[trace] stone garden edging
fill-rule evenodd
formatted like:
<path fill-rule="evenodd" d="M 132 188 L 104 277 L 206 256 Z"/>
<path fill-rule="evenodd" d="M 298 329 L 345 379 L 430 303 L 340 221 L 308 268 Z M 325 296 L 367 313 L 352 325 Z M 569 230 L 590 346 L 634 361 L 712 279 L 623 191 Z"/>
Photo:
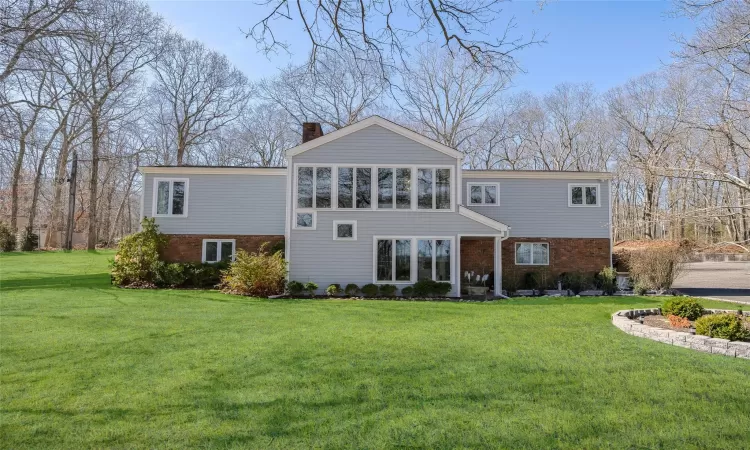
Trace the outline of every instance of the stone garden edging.
<path fill-rule="evenodd" d="M 612 314 L 612 323 L 621 330 L 631 335 L 645 338 L 677 346 L 705 352 L 746 359 L 750 359 L 750 342 L 729 341 L 729 340 L 699 335 L 694 335 L 688 332 L 683 332 L 653 327 L 641 324 L 636 320 L 639 316 L 656 315 L 661 313 L 660 309 L 651 309 L 622 310 Z M 726 310 L 707 309 L 706 313 L 736 313 L 736 311 Z M 746 311 L 744 315 L 750 315 Z"/>

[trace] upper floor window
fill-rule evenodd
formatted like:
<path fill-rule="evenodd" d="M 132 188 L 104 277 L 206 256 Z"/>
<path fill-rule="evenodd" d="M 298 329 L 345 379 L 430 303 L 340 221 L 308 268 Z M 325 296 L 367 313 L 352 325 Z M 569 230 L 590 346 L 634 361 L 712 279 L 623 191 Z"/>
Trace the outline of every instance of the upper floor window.
<path fill-rule="evenodd" d="M 156 178 L 154 182 L 153 216 L 187 216 L 187 203 L 188 183 L 188 179 L 162 179 Z"/>
<path fill-rule="evenodd" d="M 569 206 L 573 207 L 590 206 L 600 206 L 600 199 L 599 184 L 571 184 L 568 185 L 569 201 Z"/>
<path fill-rule="evenodd" d="M 299 167 L 297 173 L 297 206 L 300 208 L 330 208 L 332 195 L 331 183 L 332 171 L 331 167 Z"/>
<path fill-rule="evenodd" d="M 451 173 L 450 169 L 444 168 L 419 168 L 417 172 L 418 184 L 418 190 L 417 199 L 418 209 L 436 209 L 438 210 L 451 208 Z"/>
<path fill-rule="evenodd" d="M 451 210 L 453 201 L 452 182 L 453 178 L 452 168 L 431 168 L 376 166 L 370 167 L 337 165 L 319 166 L 296 166 L 296 192 L 295 209 L 364 209 L 395 210 Z"/>
<path fill-rule="evenodd" d="M 469 197 L 469 205 L 497 205 L 498 201 L 499 183 L 468 183 Z"/>
<path fill-rule="evenodd" d="M 378 168 L 378 208 L 383 209 L 411 209 L 411 168 Z"/>

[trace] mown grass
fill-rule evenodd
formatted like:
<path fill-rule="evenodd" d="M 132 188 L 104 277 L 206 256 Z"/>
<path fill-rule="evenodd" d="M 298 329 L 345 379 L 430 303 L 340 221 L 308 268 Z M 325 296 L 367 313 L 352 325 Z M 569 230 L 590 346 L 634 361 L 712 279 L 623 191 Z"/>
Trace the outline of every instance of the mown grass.
<path fill-rule="evenodd" d="M 366 448 L 746 448 L 750 440 L 750 361 L 696 352 L 626 335 L 611 325 L 609 314 L 621 308 L 657 306 L 659 298 L 540 298 L 479 304 L 422 302 L 319 300 L 264 300 L 229 296 L 210 291 L 126 290 L 109 286 L 106 261 L 112 253 L 69 252 L 0 255 L 0 446 L 4 448 L 163 447 Z"/>

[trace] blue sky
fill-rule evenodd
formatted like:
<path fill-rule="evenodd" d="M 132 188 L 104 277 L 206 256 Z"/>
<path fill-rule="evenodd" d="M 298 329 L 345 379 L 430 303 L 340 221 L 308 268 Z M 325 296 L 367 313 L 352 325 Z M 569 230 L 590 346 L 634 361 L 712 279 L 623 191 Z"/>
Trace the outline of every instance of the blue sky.
<path fill-rule="evenodd" d="M 561 82 L 591 82 L 597 90 L 603 91 L 620 84 L 630 78 L 659 68 L 671 60 L 670 52 L 677 47 L 673 39 L 675 35 L 690 36 L 694 31 L 695 24 L 688 19 L 671 17 L 669 13 L 673 6 L 669 1 L 551 1 L 540 10 L 536 2 L 521 1 L 507 4 L 502 13 L 509 18 L 514 16 L 518 24 L 517 33 L 528 36 L 533 29 L 540 36 L 546 36 L 547 44 L 526 49 L 518 54 L 518 59 L 526 72 L 515 77 L 513 90 L 528 90 L 542 94 Z M 188 38 L 201 40 L 209 46 L 224 53 L 252 79 L 274 74 L 278 67 L 303 60 L 309 47 L 297 23 L 278 23 L 284 27 L 274 31 L 289 41 L 293 55 L 284 53 L 269 57 L 257 51 L 254 41 L 246 39 L 240 30 L 251 27 L 267 8 L 256 5 L 253 1 L 200 1 L 154 0 L 149 2 L 153 10 L 165 17 L 172 26 Z"/>

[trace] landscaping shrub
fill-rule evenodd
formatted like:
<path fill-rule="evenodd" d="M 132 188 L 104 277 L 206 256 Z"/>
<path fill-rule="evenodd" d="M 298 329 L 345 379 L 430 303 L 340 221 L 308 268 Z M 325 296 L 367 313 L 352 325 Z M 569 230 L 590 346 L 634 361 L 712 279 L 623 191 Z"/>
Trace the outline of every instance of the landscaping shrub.
<path fill-rule="evenodd" d="M 197 288 L 215 288 L 221 281 L 221 272 L 225 270 L 229 267 L 229 261 L 221 261 L 214 263 L 184 263 L 186 280 L 184 284 Z"/>
<path fill-rule="evenodd" d="M 563 279 L 563 288 L 569 290 L 575 295 L 577 295 L 589 288 L 590 284 L 588 276 L 582 272 L 578 271 L 566 273 Z"/>
<path fill-rule="evenodd" d="M 378 296 L 379 289 L 377 285 L 371 283 L 363 286 L 361 289 L 362 292 L 365 297 L 373 298 Z"/>
<path fill-rule="evenodd" d="M 187 272 L 188 266 L 180 263 L 167 263 L 160 261 L 154 265 L 154 283 L 159 287 L 178 287 L 184 285 L 188 278 Z"/>
<path fill-rule="evenodd" d="M 414 284 L 413 289 L 413 296 L 425 298 L 431 296 L 433 292 L 433 287 L 434 281 L 429 279 L 421 280 Z"/>
<path fill-rule="evenodd" d="M 724 314 L 716 314 L 704 316 L 695 321 L 695 328 L 697 334 L 718 338 L 726 339 L 734 341 L 750 338 L 750 331 L 743 326 L 743 322 L 741 317 L 735 314 L 729 313 Z"/>
<path fill-rule="evenodd" d="M 653 289 L 661 293 L 671 288 L 674 281 L 683 270 L 685 258 L 685 253 L 684 249 L 677 247 L 655 247 L 631 253 L 628 260 L 629 271 L 630 275 L 634 280 L 649 289 Z"/>
<path fill-rule="evenodd" d="M 340 285 L 338 284 L 332 284 L 327 287 L 326 292 L 328 296 L 336 296 L 340 295 L 343 291 Z"/>
<path fill-rule="evenodd" d="M 447 295 L 452 288 L 451 284 L 447 282 L 438 282 L 427 279 L 417 281 L 413 287 L 413 295 L 417 297 L 443 297 Z"/>
<path fill-rule="evenodd" d="M 414 287 L 412 286 L 407 286 L 401 289 L 401 293 L 403 297 L 408 298 L 412 297 L 414 293 Z"/>
<path fill-rule="evenodd" d="M 265 250 L 267 244 L 263 244 L 258 252 L 248 253 L 241 249 L 236 252 L 234 261 L 230 263 L 229 268 L 223 272 L 220 286 L 223 292 L 245 295 L 266 297 L 272 295 L 283 293 L 287 269 L 287 263 L 281 252 L 269 253 Z"/>
<path fill-rule="evenodd" d="M 433 286 L 433 295 L 440 297 L 446 297 L 451 290 L 453 286 L 448 282 L 436 282 Z"/>
<path fill-rule="evenodd" d="M 0 251 L 5 252 L 11 252 L 15 250 L 16 246 L 16 237 L 9 225 L 3 222 L 0 222 Z"/>
<path fill-rule="evenodd" d="M 704 307 L 694 299 L 687 297 L 677 297 L 665 301 L 661 308 L 662 310 L 662 314 L 666 316 L 673 315 L 685 318 L 689 320 L 695 320 L 702 316 L 704 312 Z"/>
<path fill-rule="evenodd" d="M 302 294 L 305 290 L 305 288 L 304 284 L 298 281 L 289 281 L 287 284 L 287 290 L 291 296 L 298 296 Z"/>
<path fill-rule="evenodd" d="M 304 288 L 311 297 L 315 296 L 315 293 L 319 287 L 315 282 L 310 281 L 310 282 L 305 283 Z"/>
<path fill-rule="evenodd" d="M 646 295 L 649 289 L 648 286 L 642 283 L 636 281 L 633 285 L 633 290 L 636 295 Z"/>
<path fill-rule="evenodd" d="M 610 267 L 604 267 L 596 276 L 596 280 L 597 288 L 601 289 L 604 295 L 613 295 L 617 290 L 617 273 L 614 268 Z"/>
<path fill-rule="evenodd" d="M 508 296 L 512 296 L 517 293 L 521 286 L 521 277 L 519 273 L 515 268 L 511 268 L 503 278 L 502 281 L 502 286 L 505 290 Z"/>
<path fill-rule="evenodd" d="M 159 231 L 154 218 L 144 218 L 141 223 L 142 230 L 124 237 L 120 241 L 116 255 L 110 263 L 112 282 L 118 285 L 127 285 L 135 283 L 151 283 L 155 282 L 157 265 L 159 261 L 160 253 L 167 244 L 167 238 Z"/>
<path fill-rule="evenodd" d="M 381 296 L 389 298 L 394 298 L 398 290 L 396 286 L 394 285 L 388 284 L 384 284 L 386 285 L 381 285 L 379 288 L 379 292 Z"/>
<path fill-rule="evenodd" d="M 34 233 L 31 227 L 26 227 L 22 233 L 20 246 L 21 251 L 32 251 L 39 247 L 39 235 Z"/>
<path fill-rule="evenodd" d="M 544 295 L 546 291 L 550 286 L 552 282 L 552 276 L 549 270 L 545 268 L 541 268 L 536 271 L 527 272 L 524 277 L 524 285 L 529 289 L 535 290 L 538 295 Z"/>
<path fill-rule="evenodd" d="M 672 326 L 678 328 L 689 328 L 691 324 L 689 319 L 674 315 L 668 315 L 667 317 L 671 325 Z"/>
<path fill-rule="evenodd" d="M 349 296 L 353 297 L 358 295 L 360 291 L 359 286 L 355 284 L 351 283 L 348 283 L 344 291 L 347 296 Z"/>

